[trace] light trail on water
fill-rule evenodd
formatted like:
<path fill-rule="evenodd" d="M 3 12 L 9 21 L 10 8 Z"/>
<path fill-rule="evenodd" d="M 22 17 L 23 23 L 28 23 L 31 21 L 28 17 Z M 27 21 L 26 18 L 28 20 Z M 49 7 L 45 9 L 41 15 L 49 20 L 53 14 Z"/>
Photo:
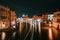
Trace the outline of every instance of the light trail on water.
<path fill-rule="evenodd" d="M 4 40 L 5 40 L 6 34 L 5 32 L 2 32 L 2 35 L 1 39 Z"/>
<path fill-rule="evenodd" d="M 49 40 L 53 40 L 52 29 L 51 28 L 47 29 L 50 30 L 48 32 L 48 36 Z"/>

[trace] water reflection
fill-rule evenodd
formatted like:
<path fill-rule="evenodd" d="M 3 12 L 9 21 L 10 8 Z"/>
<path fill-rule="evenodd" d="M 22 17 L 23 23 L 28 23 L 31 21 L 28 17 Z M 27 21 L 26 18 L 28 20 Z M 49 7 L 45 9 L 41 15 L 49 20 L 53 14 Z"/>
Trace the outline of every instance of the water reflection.
<path fill-rule="evenodd" d="M 4 40 L 5 40 L 6 34 L 5 32 L 2 32 L 2 35 L 1 39 Z"/>
<path fill-rule="evenodd" d="M 13 38 L 15 38 L 16 32 L 13 32 Z"/>
<path fill-rule="evenodd" d="M 49 40 L 53 40 L 52 31 L 52 29 L 50 27 L 48 33 Z"/>

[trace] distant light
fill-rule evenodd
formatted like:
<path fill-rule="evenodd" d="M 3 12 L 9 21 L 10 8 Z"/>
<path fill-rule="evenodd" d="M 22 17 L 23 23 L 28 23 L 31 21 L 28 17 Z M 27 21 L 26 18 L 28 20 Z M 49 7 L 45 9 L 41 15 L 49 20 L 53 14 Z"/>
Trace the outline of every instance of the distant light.
<path fill-rule="evenodd" d="M 12 20 L 11 25 L 14 25 L 15 23 L 15 21 L 13 21 Z"/>
<path fill-rule="evenodd" d="M 29 20 L 32 21 L 31 17 Z"/>
<path fill-rule="evenodd" d="M 25 17 L 24 13 L 22 16 L 23 17 Z"/>
<path fill-rule="evenodd" d="M 16 28 L 16 26 L 13 26 L 13 28 Z"/>
<path fill-rule="evenodd" d="M 49 24 L 50 28 L 52 25 L 50 21 Z"/>
<path fill-rule="evenodd" d="M 19 20 L 20 20 L 20 18 L 16 19 Z"/>
<path fill-rule="evenodd" d="M 38 22 L 41 22 L 41 19 L 37 19 Z"/>
<path fill-rule="evenodd" d="M 35 22 L 33 20 L 32 24 L 33 28 L 35 27 L 34 24 Z"/>
<path fill-rule="evenodd" d="M 40 19 L 37 19 L 37 21 L 40 21 Z"/>
<path fill-rule="evenodd" d="M 6 34 L 5 32 L 2 32 L 2 40 L 5 40 Z"/>
<path fill-rule="evenodd" d="M 48 16 L 48 20 L 52 20 L 54 15 L 53 14 L 49 14 Z"/>
<path fill-rule="evenodd" d="M 2 28 L 5 28 L 5 24 L 2 24 Z"/>
<path fill-rule="evenodd" d="M 20 22 L 21 22 L 25 21 L 21 18 Z"/>

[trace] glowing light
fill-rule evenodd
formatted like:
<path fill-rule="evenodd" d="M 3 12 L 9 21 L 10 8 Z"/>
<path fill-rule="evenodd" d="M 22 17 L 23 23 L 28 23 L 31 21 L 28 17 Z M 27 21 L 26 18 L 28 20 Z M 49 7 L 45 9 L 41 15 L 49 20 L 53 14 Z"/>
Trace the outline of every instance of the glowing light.
<path fill-rule="evenodd" d="M 2 28 L 5 28 L 5 24 L 2 24 Z"/>
<path fill-rule="evenodd" d="M 20 20 L 20 18 L 16 19 L 19 20 Z"/>
<path fill-rule="evenodd" d="M 32 19 L 29 19 L 30 23 L 30 31 L 32 31 Z"/>
<path fill-rule="evenodd" d="M 39 33 L 41 33 L 41 24 L 42 23 L 38 22 L 39 29 Z"/>
<path fill-rule="evenodd" d="M 34 23 L 33 21 L 32 28 L 32 33 L 31 40 L 33 40 L 34 32 Z"/>
<path fill-rule="evenodd" d="M 15 21 L 13 21 L 12 20 L 11 25 L 14 25 L 15 23 Z"/>
<path fill-rule="evenodd" d="M 13 26 L 13 28 L 16 28 L 16 26 Z"/>
<path fill-rule="evenodd" d="M 50 28 L 52 25 L 50 21 L 49 24 Z"/>
<path fill-rule="evenodd" d="M 58 24 L 59 23 L 53 22 L 53 27 L 57 28 Z"/>
<path fill-rule="evenodd" d="M 37 29 L 37 24 L 35 19 L 35 32 Z"/>
<path fill-rule="evenodd" d="M 37 21 L 40 21 L 40 19 L 37 19 Z"/>
<path fill-rule="evenodd" d="M 41 19 L 37 19 L 38 23 L 39 34 L 40 32 L 41 34 Z"/>
<path fill-rule="evenodd" d="M 22 31 L 22 26 L 21 21 L 19 26 L 20 36 Z"/>
<path fill-rule="evenodd" d="M 27 27 L 28 23 L 27 25 L 27 19 L 26 22 L 26 31 L 27 29 L 28 25 Z"/>
<path fill-rule="evenodd" d="M 53 40 L 52 33 L 52 29 L 50 27 L 49 30 L 48 34 L 49 40 Z"/>
<path fill-rule="evenodd" d="M 24 22 L 25 21 L 21 18 L 20 22 Z"/>
<path fill-rule="evenodd" d="M 32 25 L 33 29 L 35 26 L 34 25 L 34 21 L 33 21 Z"/>
<path fill-rule="evenodd" d="M 2 32 L 2 40 L 5 40 L 5 36 L 6 36 L 5 32 Z"/>
<path fill-rule="evenodd" d="M 22 16 L 23 17 L 25 17 L 24 13 Z"/>
<path fill-rule="evenodd" d="M 48 16 L 48 20 L 52 20 L 54 15 L 53 14 L 49 14 Z"/>

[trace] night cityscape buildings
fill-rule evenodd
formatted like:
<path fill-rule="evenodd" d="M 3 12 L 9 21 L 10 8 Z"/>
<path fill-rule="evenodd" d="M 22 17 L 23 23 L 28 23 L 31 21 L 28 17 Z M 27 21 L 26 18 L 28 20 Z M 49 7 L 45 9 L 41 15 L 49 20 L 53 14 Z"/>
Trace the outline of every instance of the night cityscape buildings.
<path fill-rule="evenodd" d="M 60 11 L 53 12 L 52 14 L 46 13 L 41 14 L 43 15 L 39 15 L 35 14 L 34 16 L 30 17 L 27 15 L 23 14 L 21 17 L 17 18 L 15 11 L 11 11 L 8 7 L 3 7 L 5 6 L 0 5 L 0 31 L 1 35 L 0 33 L 1 37 L 0 35 L 1 38 L 0 39 L 3 40 L 45 40 L 43 39 L 48 40 L 59 40 L 60 38 L 59 39 L 60 35 Z M 12 37 L 11 38 L 11 36 L 12 36 Z M 45 38 L 45 36 L 46 36 L 46 37 Z"/>

